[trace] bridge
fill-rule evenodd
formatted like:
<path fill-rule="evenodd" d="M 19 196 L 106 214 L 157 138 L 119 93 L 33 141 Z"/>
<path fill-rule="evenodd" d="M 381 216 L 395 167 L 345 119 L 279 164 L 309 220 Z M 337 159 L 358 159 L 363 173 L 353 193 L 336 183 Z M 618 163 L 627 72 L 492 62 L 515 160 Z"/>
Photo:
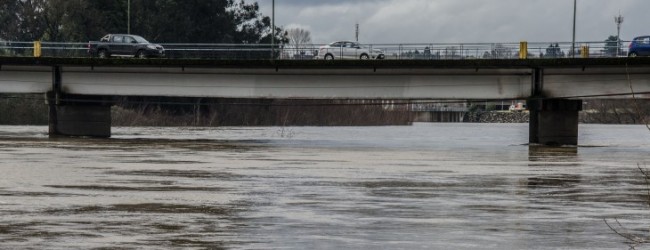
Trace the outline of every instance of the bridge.
<path fill-rule="evenodd" d="M 584 98 L 650 98 L 650 58 L 595 58 L 440 60 L 351 60 L 347 61 L 299 60 L 211 60 L 189 59 L 120 59 L 25 57 L 0 57 L 0 93 L 44 93 L 50 109 L 50 136 L 86 136 L 109 137 L 111 96 L 146 96 L 291 99 L 375 99 L 400 100 L 526 100 L 531 113 L 529 142 L 551 145 L 578 145 L 578 115 Z"/>

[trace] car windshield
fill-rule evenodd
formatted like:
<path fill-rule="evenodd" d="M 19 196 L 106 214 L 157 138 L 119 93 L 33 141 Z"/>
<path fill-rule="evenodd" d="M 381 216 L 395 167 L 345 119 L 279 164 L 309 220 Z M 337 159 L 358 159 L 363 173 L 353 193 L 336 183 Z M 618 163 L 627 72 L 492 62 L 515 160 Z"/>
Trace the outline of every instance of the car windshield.
<path fill-rule="evenodd" d="M 147 40 L 139 36 L 131 36 L 139 43 L 150 43 Z"/>

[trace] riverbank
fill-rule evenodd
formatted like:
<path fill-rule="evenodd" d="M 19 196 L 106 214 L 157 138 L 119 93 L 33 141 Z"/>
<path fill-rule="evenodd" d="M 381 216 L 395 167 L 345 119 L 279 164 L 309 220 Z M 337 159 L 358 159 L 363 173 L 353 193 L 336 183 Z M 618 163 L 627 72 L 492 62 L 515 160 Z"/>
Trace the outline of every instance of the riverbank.
<path fill-rule="evenodd" d="M 408 125 L 414 122 L 454 122 L 477 123 L 529 123 L 529 112 L 493 111 L 475 111 L 464 114 L 460 112 L 455 113 L 456 119 L 422 120 L 417 112 L 411 111 L 405 106 L 386 107 L 381 101 L 327 100 L 270 100 L 222 99 L 174 100 L 185 105 L 163 104 L 163 99 L 127 99 L 116 102 L 112 109 L 112 125 L 117 126 L 193 126 L 208 127 L 231 126 L 365 126 Z M 650 121 L 650 100 L 590 100 L 583 108 L 579 119 L 580 123 L 603 124 L 642 124 L 646 121 Z M 48 125 L 48 109 L 44 102 L 42 95 L 16 95 L 0 94 L 0 125 Z M 430 117 L 438 113 L 427 113 Z"/>
<path fill-rule="evenodd" d="M 593 109 L 585 110 L 579 113 L 579 122 L 583 124 L 643 124 L 644 119 L 633 110 L 629 109 L 626 110 L 618 108 L 614 108 L 605 112 L 601 112 Z M 530 118 L 530 113 L 527 111 L 518 112 L 504 111 L 478 111 L 476 112 L 469 112 L 464 115 L 462 122 L 469 123 L 528 123 Z M 650 116 L 646 113 L 644 113 L 646 121 L 650 121 Z"/>
<path fill-rule="evenodd" d="M 529 123 L 529 112 L 527 111 L 518 112 L 502 111 L 479 111 L 477 112 L 471 112 L 467 113 L 464 117 L 463 122 L 472 123 Z"/>

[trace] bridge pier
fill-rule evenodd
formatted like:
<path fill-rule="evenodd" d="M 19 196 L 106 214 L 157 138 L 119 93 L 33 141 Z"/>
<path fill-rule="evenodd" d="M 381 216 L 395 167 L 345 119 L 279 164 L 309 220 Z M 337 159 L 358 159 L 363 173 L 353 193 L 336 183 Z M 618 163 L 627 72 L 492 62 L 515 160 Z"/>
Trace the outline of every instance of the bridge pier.
<path fill-rule="evenodd" d="M 579 113 L 582 109 L 582 100 L 552 99 L 547 99 L 543 100 L 529 100 L 527 104 L 530 111 L 529 132 L 529 143 L 534 144 L 541 144 L 550 146 L 569 145 L 578 145 L 578 133 Z"/>
<path fill-rule="evenodd" d="M 67 105 L 59 106 L 54 104 L 50 104 L 49 129 L 49 137 L 72 136 L 101 137 L 106 138 L 111 136 L 111 119 L 110 106 L 95 105 L 91 104 L 75 105 Z"/>
<path fill-rule="evenodd" d="M 49 108 L 49 137 L 72 136 L 101 137 L 106 138 L 111 136 L 111 105 L 100 97 L 76 96 L 66 95 L 62 92 L 61 73 L 60 67 L 56 66 L 53 69 L 53 91 L 47 93 L 46 97 Z"/>

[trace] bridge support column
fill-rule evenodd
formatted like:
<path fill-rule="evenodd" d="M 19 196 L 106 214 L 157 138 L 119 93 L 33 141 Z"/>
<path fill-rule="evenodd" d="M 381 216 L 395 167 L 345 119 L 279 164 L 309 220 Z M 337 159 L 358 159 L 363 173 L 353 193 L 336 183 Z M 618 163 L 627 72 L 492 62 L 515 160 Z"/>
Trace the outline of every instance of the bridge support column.
<path fill-rule="evenodd" d="M 59 67 L 53 67 L 53 91 L 46 94 L 49 110 L 49 137 L 72 136 L 103 137 L 111 137 L 111 106 L 105 102 L 99 97 L 75 96 L 66 96 L 66 98 L 62 98 L 64 95 L 61 90 L 61 72 Z M 66 100 L 67 98 L 74 99 L 74 101 Z"/>
<path fill-rule="evenodd" d="M 582 100 L 552 99 L 547 99 L 545 100 L 534 100 L 528 101 L 528 107 L 530 111 L 529 138 L 529 143 L 541 144 L 550 146 L 569 145 L 578 145 L 578 129 L 579 113 L 582 109 Z"/>
<path fill-rule="evenodd" d="M 102 137 L 106 138 L 111 136 L 111 119 L 110 106 L 92 105 L 67 105 L 63 106 L 50 107 L 49 128 L 49 137 L 72 136 Z M 55 112 L 51 112 L 53 108 Z"/>

